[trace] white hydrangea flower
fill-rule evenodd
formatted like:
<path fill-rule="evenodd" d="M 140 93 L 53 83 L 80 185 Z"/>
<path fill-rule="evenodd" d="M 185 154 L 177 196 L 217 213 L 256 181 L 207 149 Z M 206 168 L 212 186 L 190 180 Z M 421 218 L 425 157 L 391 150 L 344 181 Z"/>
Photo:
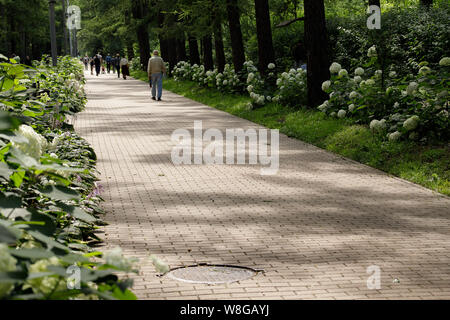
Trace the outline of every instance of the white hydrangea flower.
<path fill-rule="evenodd" d="M 228 85 L 228 80 L 224 80 L 223 83 L 224 86 Z"/>
<path fill-rule="evenodd" d="M 54 291 L 63 291 L 67 289 L 67 285 L 65 280 L 54 276 L 46 276 L 44 277 L 36 278 L 29 280 L 27 280 L 23 287 L 23 289 L 31 288 L 34 293 L 42 293 L 47 295 Z M 48 266 L 60 266 L 61 264 L 57 257 L 50 257 L 52 258 L 39 260 L 33 264 L 29 268 L 29 273 L 32 274 L 48 272 Z"/>
<path fill-rule="evenodd" d="M 389 141 L 390 141 L 394 142 L 399 140 L 402 134 L 400 132 L 396 131 L 394 132 L 389 134 L 388 137 Z"/>
<path fill-rule="evenodd" d="M 346 111 L 342 109 L 338 111 L 337 116 L 339 118 L 344 118 L 346 115 Z"/>
<path fill-rule="evenodd" d="M 11 144 L 15 147 L 19 149 L 26 154 L 38 160 L 46 149 L 48 145 L 48 143 L 44 137 L 39 134 L 35 132 L 33 128 L 27 125 L 21 125 L 18 129 L 18 133 L 27 138 L 28 142 L 24 142 L 20 143 L 14 142 Z"/>
<path fill-rule="evenodd" d="M 365 72 L 365 70 L 363 68 L 359 67 L 355 69 L 355 75 L 358 76 L 362 76 Z"/>
<path fill-rule="evenodd" d="M 420 118 L 416 115 L 414 115 L 406 120 L 403 124 L 403 126 L 407 131 L 411 131 L 417 128 L 420 121 Z"/>
<path fill-rule="evenodd" d="M 371 47 L 368 50 L 367 56 L 370 57 L 376 57 L 377 55 L 377 50 L 375 45 Z"/>
<path fill-rule="evenodd" d="M 151 259 L 154 266 L 158 273 L 159 272 L 161 274 L 165 274 L 170 271 L 170 267 L 164 262 L 156 256 L 155 255 L 151 255 L 150 258 Z"/>
<path fill-rule="evenodd" d="M 282 80 L 281 78 L 278 78 L 276 82 L 276 85 L 279 86 L 281 84 Z"/>
<path fill-rule="evenodd" d="M 326 80 L 328 81 L 323 82 L 322 86 L 322 90 L 326 92 L 327 91 L 328 91 L 331 85 L 331 81 L 330 80 Z"/>
<path fill-rule="evenodd" d="M 15 271 L 16 269 L 16 265 L 17 261 L 14 257 L 13 258 L 9 252 L 8 246 L 2 243 L 0 243 L 0 272 L 8 272 Z M 13 284 L 9 283 L 1 283 L 0 281 L 0 299 L 4 297 L 10 293 L 13 288 Z"/>
<path fill-rule="evenodd" d="M 339 77 L 344 77 L 348 76 L 348 71 L 345 69 L 343 69 L 339 71 Z"/>
<path fill-rule="evenodd" d="M 271 96 L 267 96 L 266 99 L 269 103 L 270 102 L 272 101 L 272 97 Z"/>
<path fill-rule="evenodd" d="M 413 95 L 416 90 L 418 89 L 419 85 L 417 82 L 411 82 L 408 86 L 406 90 L 407 95 Z"/>
<path fill-rule="evenodd" d="M 275 68 L 276 67 L 274 63 L 269 63 L 268 68 L 269 69 L 271 70 Z"/>
<path fill-rule="evenodd" d="M 354 104 L 350 104 L 348 107 L 349 112 L 353 112 L 355 109 L 355 105 Z"/>
<path fill-rule="evenodd" d="M 330 115 L 330 117 L 336 117 L 336 112 L 332 112 Z"/>
<path fill-rule="evenodd" d="M 250 85 L 247 87 L 247 91 L 250 93 L 253 92 L 254 88 L 252 85 Z"/>
<path fill-rule="evenodd" d="M 425 76 L 431 73 L 432 70 L 428 67 L 426 66 L 424 66 L 420 68 L 418 74 L 422 76 Z"/>
<path fill-rule="evenodd" d="M 106 264 L 111 265 L 123 270 L 131 270 L 132 266 L 136 261 L 136 259 L 129 259 L 123 256 L 123 253 L 121 248 L 119 247 L 114 248 L 114 249 L 104 252 L 103 257 L 106 263 Z"/>
<path fill-rule="evenodd" d="M 371 79 L 369 79 L 365 81 L 365 85 L 370 86 L 374 86 L 376 84 L 375 80 Z"/>
<path fill-rule="evenodd" d="M 355 82 L 359 84 L 360 83 L 363 81 L 361 76 L 355 76 L 354 79 Z"/>
<path fill-rule="evenodd" d="M 395 102 L 393 106 L 394 108 L 395 109 L 399 107 L 401 105 L 397 102 Z"/>
<path fill-rule="evenodd" d="M 352 91 L 349 95 L 349 98 L 352 99 L 356 99 L 358 97 L 358 93 L 356 91 Z"/>
<path fill-rule="evenodd" d="M 439 63 L 440 66 L 450 66 L 450 57 L 445 57 L 441 59 Z"/>
<path fill-rule="evenodd" d="M 333 62 L 329 69 L 332 74 L 338 74 L 341 70 L 342 68 L 340 64 L 336 62 Z"/>

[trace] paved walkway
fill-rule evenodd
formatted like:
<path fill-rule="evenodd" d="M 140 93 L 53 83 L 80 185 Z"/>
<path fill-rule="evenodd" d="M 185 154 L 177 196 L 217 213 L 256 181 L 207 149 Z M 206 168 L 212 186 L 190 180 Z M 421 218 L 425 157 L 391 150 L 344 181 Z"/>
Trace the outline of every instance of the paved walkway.
<path fill-rule="evenodd" d="M 106 227 L 103 236 L 108 247 L 122 246 L 126 255 L 142 258 L 141 273 L 135 277 L 135 291 L 140 299 L 317 299 L 450 298 L 450 199 L 420 187 L 329 153 L 300 141 L 280 135 L 280 170 L 276 176 L 260 176 L 260 166 L 240 165 L 173 166 L 170 156 L 173 145 L 170 138 L 173 131 L 180 128 L 193 129 L 194 120 L 203 120 L 203 128 L 260 128 L 254 124 L 165 91 L 163 103 L 149 100 L 148 84 L 134 80 L 119 80 L 112 75 L 103 75 L 98 78 L 88 75 L 87 91 L 89 100 L 87 110 L 78 117 L 75 129 L 94 146 L 98 156 L 98 167 L 105 190 Z M 174 267 L 199 263 L 228 264 L 264 269 L 265 273 L 239 283 L 212 286 L 182 283 L 165 277 L 157 277 L 151 262 L 146 259 L 150 254 L 156 254 Z M 373 265 L 379 266 L 381 273 L 381 290 L 367 289 L 367 268 Z"/>

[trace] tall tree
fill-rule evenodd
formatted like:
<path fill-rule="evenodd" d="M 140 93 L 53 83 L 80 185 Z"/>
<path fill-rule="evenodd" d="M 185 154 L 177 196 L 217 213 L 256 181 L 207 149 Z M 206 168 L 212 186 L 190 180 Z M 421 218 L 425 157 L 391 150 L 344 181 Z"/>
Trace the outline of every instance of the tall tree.
<path fill-rule="evenodd" d="M 142 68 L 144 70 L 148 69 L 147 68 L 148 61 L 150 57 L 150 50 L 149 39 L 147 15 L 148 15 L 148 0 L 132 0 L 132 9 L 133 17 L 136 22 L 136 31 L 139 47 L 140 56 Z"/>
<path fill-rule="evenodd" d="M 200 64 L 200 57 L 198 49 L 198 42 L 196 38 L 194 36 L 190 35 L 188 39 L 189 45 L 189 60 L 191 64 Z"/>
<path fill-rule="evenodd" d="M 305 40 L 307 51 L 307 75 L 308 97 L 308 104 L 310 107 L 314 107 L 321 103 L 326 99 L 326 94 L 321 90 L 322 83 L 330 78 L 329 65 L 330 64 L 328 50 L 328 39 L 326 26 L 324 0 L 304 0 L 305 24 Z"/>
<path fill-rule="evenodd" d="M 222 17 L 221 13 L 220 8 L 217 1 L 213 3 L 212 17 L 213 25 L 214 42 L 216 58 L 216 64 L 219 72 L 223 72 L 225 64 L 225 53 L 223 41 L 222 24 Z"/>
<path fill-rule="evenodd" d="M 241 71 L 243 67 L 245 60 L 245 53 L 244 49 L 242 33 L 240 21 L 240 12 L 237 0 L 226 0 L 229 26 L 232 50 L 234 68 L 237 73 Z"/>
<path fill-rule="evenodd" d="M 256 25 L 257 29 L 258 49 L 259 65 L 259 69 L 262 75 L 267 75 L 267 67 L 269 63 L 273 63 L 275 61 L 275 57 L 273 45 L 271 24 L 268 0 L 255 0 L 255 5 Z"/>
<path fill-rule="evenodd" d="M 203 58 L 204 62 L 205 70 L 212 70 L 214 67 L 213 55 L 212 46 L 212 39 L 210 35 L 207 35 L 203 37 Z"/>

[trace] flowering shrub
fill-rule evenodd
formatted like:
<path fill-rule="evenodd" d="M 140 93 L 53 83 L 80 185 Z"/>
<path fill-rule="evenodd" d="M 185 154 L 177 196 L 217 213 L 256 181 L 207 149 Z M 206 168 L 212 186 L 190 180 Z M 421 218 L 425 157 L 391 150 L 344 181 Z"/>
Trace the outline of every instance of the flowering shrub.
<path fill-rule="evenodd" d="M 329 94 L 330 98 L 318 107 L 319 110 L 332 116 L 342 117 L 352 117 L 360 122 L 368 124 L 373 132 L 385 133 L 391 142 L 402 138 L 414 140 L 432 138 L 444 141 L 450 137 L 449 104 L 449 97 L 450 59 L 445 57 L 440 60 L 439 66 L 434 70 L 427 66 L 427 61 L 419 64 L 417 74 L 398 79 L 396 71 L 390 71 L 384 80 L 383 87 L 382 71 L 373 69 L 376 64 L 377 56 L 375 47 L 371 47 L 367 54 L 372 58 L 366 70 L 361 67 L 356 68 L 353 77 L 337 63 L 333 63 L 330 69 L 332 76 L 330 80 L 323 83 L 322 89 Z"/>
<path fill-rule="evenodd" d="M 0 299 L 135 299 L 135 295 L 128 290 L 132 282 L 119 280 L 116 274 L 120 271 L 127 272 L 133 271 L 131 262 L 115 251 L 113 260 L 108 253 L 92 252 L 90 245 L 101 241 L 94 232 L 101 222 L 98 217 L 102 212 L 99 206 L 101 188 L 95 175 L 95 153 L 86 141 L 79 137 L 65 121 L 67 116 L 84 108 L 85 96 L 83 89 L 83 70 L 76 60 L 68 57 L 59 59 L 57 68 L 49 66 L 45 59 L 36 65 L 33 69 L 4 62 L 0 65 L 0 123 Z M 76 268 L 80 273 L 79 283 L 70 277 L 69 268 Z M 96 261 L 92 260 L 91 256 L 97 256 Z M 0 55 L 0 59 L 7 60 L 4 56 Z"/>
<path fill-rule="evenodd" d="M 297 106 L 306 103 L 307 95 L 306 77 L 306 73 L 303 69 L 300 68 L 296 69 L 292 69 L 288 72 L 282 73 L 280 77 L 276 81 L 276 85 L 278 89 L 277 93 L 274 97 L 272 101 L 282 103 L 291 106 Z"/>

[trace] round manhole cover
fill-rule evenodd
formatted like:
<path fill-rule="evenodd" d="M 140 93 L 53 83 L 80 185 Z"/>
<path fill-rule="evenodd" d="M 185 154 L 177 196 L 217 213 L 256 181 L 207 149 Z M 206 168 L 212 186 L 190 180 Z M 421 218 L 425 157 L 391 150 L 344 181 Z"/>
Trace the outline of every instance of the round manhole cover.
<path fill-rule="evenodd" d="M 200 266 L 192 266 L 175 269 L 169 272 L 167 276 L 173 279 L 180 281 L 192 283 L 213 284 L 222 284 L 240 281 L 248 279 L 256 275 L 257 271 L 248 268 L 232 266 L 224 266 L 202 265 Z"/>

